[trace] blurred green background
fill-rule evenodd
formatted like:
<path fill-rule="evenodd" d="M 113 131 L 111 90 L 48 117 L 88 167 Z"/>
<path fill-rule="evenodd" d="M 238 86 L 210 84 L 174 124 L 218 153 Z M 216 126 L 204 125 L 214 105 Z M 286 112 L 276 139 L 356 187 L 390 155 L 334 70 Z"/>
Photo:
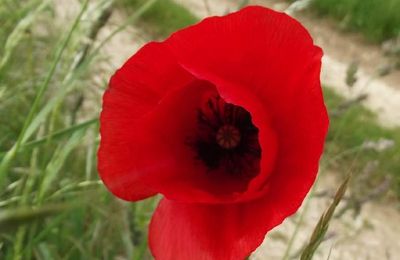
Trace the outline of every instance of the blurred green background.
<path fill-rule="evenodd" d="M 88 1 L 36 0 L 1 0 L 0 6 L 0 259 L 151 259 L 147 246 L 147 225 L 159 198 L 151 199 L 137 203 L 125 203 L 113 197 L 100 182 L 96 169 L 96 154 L 99 142 L 98 117 L 101 107 L 101 96 L 113 71 L 143 43 L 150 40 L 161 40 L 177 29 L 196 23 L 201 18 L 180 1 L 166 0 L 92 0 Z M 363 98 L 347 99 L 331 88 L 325 88 L 324 92 L 331 119 L 331 126 L 321 167 L 338 174 L 338 179 L 350 172 L 355 176 L 361 176 L 372 163 L 374 167 L 362 181 L 356 178 L 350 185 L 351 194 L 346 205 L 355 211 L 360 210 L 364 200 L 388 201 L 397 206 L 400 193 L 400 132 L 398 127 L 387 127 L 380 124 L 376 114 L 363 105 Z M 306 9 L 302 15 L 334 24 L 339 33 L 360 35 L 366 45 L 380 46 L 384 44 L 392 46 L 393 72 L 399 66 L 400 48 L 396 44 L 400 38 L 400 0 L 314 0 Z M 357 78 L 358 66 L 349 66 L 347 73 L 347 84 L 350 90 Z M 264 1 L 230 1 L 225 11 L 245 5 Z M 212 14 L 212 1 L 196 1 Z M 389 148 L 379 149 L 373 146 L 381 140 L 386 140 Z M 113 60 L 110 56 L 120 51 L 121 43 L 126 53 Z M 294 1 L 276 1 L 285 6 Z M 125 37 L 133 41 L 123 45 Z M 112 41 L 119 41 L 120 45 L 114 46 Z M 265 1 L 266 6 L 275 1 Z M 383 187 L 387 179 L 389 184 Z"/>

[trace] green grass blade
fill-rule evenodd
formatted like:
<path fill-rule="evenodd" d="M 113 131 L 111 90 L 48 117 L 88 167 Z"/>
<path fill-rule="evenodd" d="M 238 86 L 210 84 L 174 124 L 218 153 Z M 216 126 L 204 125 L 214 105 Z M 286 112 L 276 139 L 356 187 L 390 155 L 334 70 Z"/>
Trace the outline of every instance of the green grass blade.
<path fill-rule="evenodd" d="M 78 131 L 82 129 L 85 129 L 97 123 L 98 123 L 98 118 L 95 118 L 72 126 L 55 132 L 45 136 L 39 139 L 28 142 L 23 144 L 21 148 L 26 149 L 30 149 L 35 148 L 45 143 L 49 140 L 55 140 L 60 139 L 64 137 L 69 136 Z M 0 153 L 0 159 L 3 158 L 6 153 Z"/>
<path fill-rule="evenodd" d="M 350 174 L 341 185 L 337 191 L 333 201 L 327 210 L 322 215 L 312 234 L 312 235 L 308 244 L 303 251 L 300 260 L 311 260 L 315 252 L 321 243 L 328 229 L 330 221 L 334 213 L 336 208 L 343 197 L 345 193 L 350 179 Z"/>
<path fill-rule="evenodd" d="M 69 207 L 66 205 L 47 205 L 33 208 L 31 207 L 25 207 L 14 209 L 7 210 L 3 210 L 0 214 L 0 232 L 15 230 L 17 228 L 23 225 L 25 225 L 37 220 L 40 220 L 44 218 L 52 215 L 57 214 L 67 209 Z"/>
<path fill-rule="evenodd" d="M 51 186 L 52 183 L 56 177 L 64 163 L 67 157 L 72 151 L 75 147 L 79 145 L 86 132 L 84 128 L 79 131 L 74 133 L 65 145 L 60 144 L 59 148 L 55 152 L 52 160 L 50 161 L 45 170 L 45 176 L 43 176 L 43 180 L 39 188 L 38 193 L 37 200 L 39 203 L 43 201 L 45 195 Z"/>
<path fill-rule="evenodd" d="M 57 67 L 66 48 L 71 39 L 73 33 L 76 29 L 88 5 L 89 0 L 86 0 L 82 6 L 80 12 L 74 22 L 59 50 L 55 58 L 48 74 L 42 85 L 39 88 L 36 95 L 28 115 L 25 121 L 16 143 L 7 153 L 4 157 L 0 164 L 0 188 L 3 184 L 4 186 L 3 182 L 8 169 L 20 147 L 23 141 L 27 139 L 30 136 L 26 136 L 26 132 L 32 121 L 42 100 L 44 93 L 48 89 L 50 82 L 54 75 Z"/>

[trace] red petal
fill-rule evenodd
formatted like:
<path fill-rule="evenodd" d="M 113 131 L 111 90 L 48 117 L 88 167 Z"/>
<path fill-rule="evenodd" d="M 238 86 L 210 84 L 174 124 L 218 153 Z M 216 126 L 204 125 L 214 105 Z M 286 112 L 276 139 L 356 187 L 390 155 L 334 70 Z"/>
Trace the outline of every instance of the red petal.
<path fill-rule="evenodd" d="M 163 199 L 156 210 L 150 225 L 149 244 L 154 257 L 158 260 L 210 260 L 219 259 L 230 260 L 243 259 L 251 254 L 262 242 L 267 231 L 281 222 L 283 220 L 275 212 L 274 208 L 270 206 L 266 200 L 259 200 L 248 203 L 217 205 L 193 204 L 183 204 Z"/>
<path fill-rule="evenodd" d="M 138 171 L 137 164 L 138 156 L 141 152 L 135 144 L 142 133 L 138 125 L 141 119 L 158 105 L 161 98 L 170 90 L 183 87 L 193 80 L 193 77 L 176 64 L 173 58 L 161 43 L 150 43 L 145 46 L 126 62 L 122 68 L 118 70 L 112 78 L 108 89 L 103 98 L 103 109 L 100 119 L 101 142 L 98 154 L 98 168 L 100 176 L 108 188 L 118 197 L 128 200 L 139 200 L 155 194 L 157 191 L 142 182 L 143 175 Z"/>

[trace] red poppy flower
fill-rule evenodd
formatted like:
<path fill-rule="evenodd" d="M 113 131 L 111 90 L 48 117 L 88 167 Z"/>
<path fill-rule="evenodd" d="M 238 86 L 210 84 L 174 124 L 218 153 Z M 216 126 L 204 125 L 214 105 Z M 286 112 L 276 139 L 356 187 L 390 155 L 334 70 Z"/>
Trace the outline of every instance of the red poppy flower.
<path fill-rule="evenodd" d="M 105 184 L 116 196 L 129 201 L 141 200 L 159 193 L 164 196 L 155 212 L 150 225 L 150 247 L 155 259 L 243 259 L 259 246 L 266 233 L 298 209 L 315 179 L 328 123 L 319 80 L 322 51 L 316 47 L 307 31 L 295 20 L 284 14 L 260 7 L 247 7 L 241 11 L 221 17 L 211 17 L 195 25 L 179 31 L 163 42 L 147 44 L 126 62 L 114 75 L 104 96 L 101 117 L 101 142 L 98 155 L 100 175 Z"/>

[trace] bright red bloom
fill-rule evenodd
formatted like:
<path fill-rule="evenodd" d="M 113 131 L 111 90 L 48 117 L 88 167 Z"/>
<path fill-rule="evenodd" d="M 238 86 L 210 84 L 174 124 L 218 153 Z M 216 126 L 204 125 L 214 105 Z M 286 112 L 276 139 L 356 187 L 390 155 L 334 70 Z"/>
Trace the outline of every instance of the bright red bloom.
<path fill-rule="evenodd" d="M 243 259 L 259 246 L 267 232 L 297 210 L 315 180 L 328 124 L 328 118 L 324 104 L 319 80 L 322 51 L 316 47 L 307 31 L 295 20 L 284 14 L 260 7 L 248 7 L 238 12 L 222 17 L 212 17 L 175 33 L 164 42 L 147 44 L 124 64 L 111 79 L 109 88 L 104 95 L 101 123 L 101 143 L 98 155 L 100 176 L 106 185 L 116 196 L 129 201 L 140 200 L 160 193 L 164 196 L 154 214 L 150 227 L 150 248 L 156 259 Z"/>

